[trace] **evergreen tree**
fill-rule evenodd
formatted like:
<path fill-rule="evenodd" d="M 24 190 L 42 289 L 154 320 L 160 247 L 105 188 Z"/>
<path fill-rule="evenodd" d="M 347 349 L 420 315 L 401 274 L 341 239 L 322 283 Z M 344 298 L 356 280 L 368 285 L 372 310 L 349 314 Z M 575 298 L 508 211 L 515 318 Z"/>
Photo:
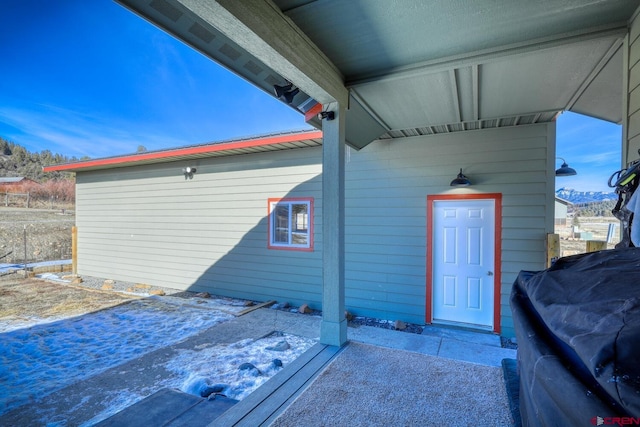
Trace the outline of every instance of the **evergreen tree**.
<path fill-rule="evenodd" d="M 70 158 L 64 155 L 51 153 L 51 151 L 46 149 L 40 152 L 30 152 L 23 147 L 4 138 L 0 137 L 0 177 L 25 177 L 37 182 L 44 182 L 50 180 L 72 179 L 73 174 L 65 172 L 56 172 L 44 173 L 41 169 L 45 166 L 66 163 L 79 160 L 74 157 Z M 83 156 L 82 160 L 88 160 L 90 157 Z"/>

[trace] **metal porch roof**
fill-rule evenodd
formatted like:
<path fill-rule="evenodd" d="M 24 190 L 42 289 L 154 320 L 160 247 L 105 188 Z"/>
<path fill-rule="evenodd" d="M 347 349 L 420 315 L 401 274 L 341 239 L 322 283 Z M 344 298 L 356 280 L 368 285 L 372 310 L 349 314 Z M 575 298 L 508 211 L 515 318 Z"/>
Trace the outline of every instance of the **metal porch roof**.
<path fill-rule="evenodd" d="M 377 138 L 385 139 L 554 121 L 560 111 L 569 110 L 617 123 L 622 122 L 623 48 L 628 23 L 640 4 L 638 0 L 480 0 L 472 2 L 463 0 L 267 0 L 263 9 L 281 16 L 281 24 L 317 53 L 317 59 L 339 75 L 349 92 L 349 109 L 347 113 L 347 142 L 359 149 Z M 233 14 L 251 30 L 260 31 L 270 23 L 263 19 L 241 15 L 257 3 L 234 0 L 203 2 L 196 0 L 117 0 L 129 8 L 267 92 L 272 94 L 274 85 L 291 81 L 301 89 L 291 106 L 306 114 L 316 105 L 313 85 L 296 73 L 285 75 L 278 73 L 237 44 L 246 33 L 236 33 L 233 27 L 219 28 L 212 3 Z M 300 60 L 293 48 L 281 54 L 293 64 Z M 259 39 L 271 46 L 278 46 L 277 36 Z M 310 81 L 322 81 L 323 75 L 308 75 Z"/>

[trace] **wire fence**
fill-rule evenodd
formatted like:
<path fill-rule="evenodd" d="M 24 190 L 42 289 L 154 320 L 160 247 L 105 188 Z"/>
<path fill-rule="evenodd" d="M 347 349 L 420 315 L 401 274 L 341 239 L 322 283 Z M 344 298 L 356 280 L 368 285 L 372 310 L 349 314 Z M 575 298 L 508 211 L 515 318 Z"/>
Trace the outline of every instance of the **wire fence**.
<path fill-rule="evenodd" d="M 48 206 L 37 208 L 38 198 L 29 198 L 26 193 L 21 196 L 14 196 L 18 193 L 10 193 L 8 198 L 5 193 L 0 193 L 0 266 L 10 264 L 24 264 L 71 259 L 73 250 L 72 246 L 73 230 L 75 223 L 75 205 L 67 203 L 64 208 Z M 2 202 L 9 198 L 9 206 L 5 207 Z M 12 205 L 16 200 L 19 201 L 18 206 Z M 27 209 L 27 200 L 30 207 Z"/>
<path fill-rule="evenodd" d="M 56 233 L 57 235 L 53 237 L 44 237 L 36 233 L 32 233 L 25 227 L 22 233 L 22 238 L 15 237 L 8 241 L 3 241 L 0 247 L 0 264 L 26 264 L 47 261 L 52 261 L 63 260 L 72 258 L 72 253 L 71 230 L 67 233 Z"/>

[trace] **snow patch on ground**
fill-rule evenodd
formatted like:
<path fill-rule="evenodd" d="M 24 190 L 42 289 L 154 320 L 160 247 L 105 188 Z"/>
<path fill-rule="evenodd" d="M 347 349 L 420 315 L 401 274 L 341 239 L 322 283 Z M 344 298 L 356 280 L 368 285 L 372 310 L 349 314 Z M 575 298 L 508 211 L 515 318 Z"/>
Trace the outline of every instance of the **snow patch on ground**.
<path fill-rule="evenodd" d="M 162 297 L 151 297 L 134 301 L 106 310 L 44 324 L 37 323 L 43 319 L 30 319 L 37 324 L 28 328 L 13 330 L 2 335 L 0 342 L 0 381 L 2 392 L 0 396 L 0 414 L 88 377 L 92 376 L 144 354 L 178 342 L 200 331 L 232 318 L 232 314 L 176 302 L 180 298 Z"/>
<path fill-rule="evenodd" d="M 144 301 L 161 301 L 174 311 L 181 307 L 188 307 L 188 310 L 196 309 L 193 313 L 198 313 L 198 309 L 207 309 L 220 311 L 219 316 L 224 320 L 231 318 L 247 308 L 242 300 L 237 300 L 221 298 L 184 298 L 168 296 L 159 297 L 147 294 L 133 293 L 128 294 L 144 298 L 141 305 L 132 306 L 131 308 L 137 310 L 142 309 L 150 304 L 144 303 Z M 26 316 L 16 319 L 12 319 L 0 320 L 0 333 L 4 333 L 60 321 L 69 318 L 63 314 L 59 316 L 35 317 Z M 91 313 L 78 317 L 75 321 L 81 318 L 96 313 Z M 151 319 L 147 324 L 152 325 L 155 320 Z M 170 310 L 166 309 L 160 309 L 168 312 Z M 127 301 L 124 303 L 132 303 Z"/>
<path fill-rule="evenodd" d="M 246 308 L 244 301 L 222 298 L 186 298 L 166 296 L 160 297 L 152 296 L 77 317 L 57 319 L 23 318 L 19 325 L 0 321 L 0 347 L 0 416 L 20 406 L 34 402 L 65 387 L 93 376 L 158 349 L 175 344 L 217 324 L 231 319 Z M 175 357 L 162 364 L 169 376 L 150 379 L 149 384 L 142 389 L 128 386 L 124 380 L 119 390 L 104 390 L 100 398 L 106 409 L 80 424 L 89 427 L 163 388 L 173 388 L 199 396 L 206 387 L 221 384 L 226 385 L 221 393 L 240 401 L 315 344 L 315 340 L 277 332 L 257 340 L 247 339 L 231 344 L 202 344 L 192 349 L 178 349 Z M 64 413 L 39 410 L 36 405 L 32 408 L 45 426 L 65 426 L 67 416 L 81 409 L 91 396 L 85 396 L 78 404 Z M 252 363 L 258 370 L 238 370 L 242 363 Z M 284 351 L 273 350 L 282 341 L 288 342 Z"/>
<path fill-rule="evenodd" d="M 292 362 L 302 353 L 310 348 L 316 342 L 310 339 L 286 334 L 274 334 L 259 340 L 244 340 L 231 345 L 216 345 L 196 351 L 190 350 L 181 350 L 178 356 L 166 365 L 167 369 L 177 374 L 177 379 L 164 383 L 166 387 L 176 388 L 191 394 L 199 395 L 204 388 L 217 384 L 224 384 L 230 386 L 222 392 L 226 396 L 240 401 L 283 368 L 275 365 L 273 359 L 277 359 L 285 366 Z M 284 340 L 290 345 L 289 349 L 282 351 L 268 350 Z M 259 374 L 252 370 L 238 370 L 241 363 L 251 363 L 259 370 Z"/>
<path fill-rule="evenodd" d="M 200 397 L 202 390 L 214 385 L 226 385 L 221 394 L 237 400 L 242 400 L 315 344 L 315 340 L 288 334 L 276 333 L 258 340 L 247 339 L 226 345 L 201 346 L 195 350 L 180 349 L 175 357 L 162 365 L 175 375 L 168 378 L 159 379 L 147 394 L 151 394 L 162 388 L 174 388 Z M 146 397 L 132 390 L 124 388 L 116 392 L 105 393 L 103 400 L 108 408 L 81 425 L 81 427 L 89 427 L 107 418 Z M 276 351 L 267 349 L 275 346 L 285 340 L 291 347 L 285 351 Z M 252 363 L 260 372 L 260 376 L 251 370 L 239 370 L 239 366 L 244 363 Z M 279 359 L 282 363 L 282 367 L 278 367 L 273 364 L 273 359 Z"/>

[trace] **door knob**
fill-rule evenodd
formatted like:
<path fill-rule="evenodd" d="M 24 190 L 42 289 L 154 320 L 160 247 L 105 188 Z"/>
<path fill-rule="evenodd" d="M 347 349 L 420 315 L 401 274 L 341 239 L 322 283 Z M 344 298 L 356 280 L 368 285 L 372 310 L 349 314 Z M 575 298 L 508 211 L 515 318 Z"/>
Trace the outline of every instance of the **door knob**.
<path fill-rule="evenodd" d="M 487 274 L 489 276 L 493 276 L 493 272 L 492 271 L 488 271 Z"/>

